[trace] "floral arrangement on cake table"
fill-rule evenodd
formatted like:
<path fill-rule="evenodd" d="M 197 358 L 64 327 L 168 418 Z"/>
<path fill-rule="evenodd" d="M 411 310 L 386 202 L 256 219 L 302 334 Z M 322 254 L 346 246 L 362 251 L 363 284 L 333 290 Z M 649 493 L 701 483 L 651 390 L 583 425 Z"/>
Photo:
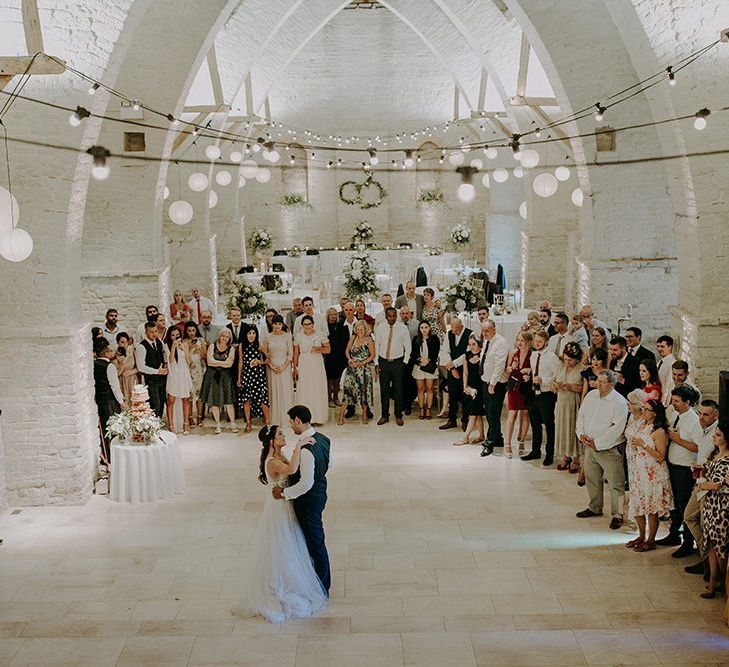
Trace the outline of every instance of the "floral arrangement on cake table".
<path fill-rule="evenodd" d="M 281 200 L 281 206 L 290 208 L 299 207 L 310 209 L 314 207 L 308 202 L 304 193 L 296 192 L 288 193 L 283 196 Z"/>
<path fill-rule="evenodd" d="M 117 438 L 128 443 L 133 443 L 149 445 L 156 441 L 160 432 L 165 426 L 164 421 L 153 413 L 148 403 L 149 397 L 147 387 L 141 383 L 133 386 L 132 396 L 130 400 L 131 406 L 128 410 L 111 416 L 108 421 L 107 428 L 107 435 L 111 438 Z"/>
<path fill-rule="evenodd" d="M 344 273 L 345 277 L 344 288 L 347 297 L 354 299 L 369 295 L 377 295 L 378 289 L 375 270 L 372 266 L 369 253 L 364 251 L 359 251 L 353 253 L 350 257 L 348 266 Z"/>
<path fill-rule="evenodd" d="M 364 244 L 371 240 L 374 236 L 374 231 L 371 225 L 366 221 L 361 221 L 355 225 L 351 239 L 352 243 L 357 244 Z"/>
<path fill-rule="evenodd" d="M 446 290 L 444 299 L 447 306 L 447 310 L 452 313 L 473 312 L 479 304 L 479 300 L 483 298 L 483 290 L 478 287 L 475 282 L 468 277 L 462 277 L 456 282 L 451 284 Z"/>
<path fill-rule="evenodd" d="M 249 246 L 253 251 L 255 253 L 262 254 L 271 249 L 273 245 L 273 236 L 269 230 L 261 228 L 256 228 L 251 234 L 249 238 Z"/>
<path fill-rule="evenodd" d="M 233 281 L 234 289 L 234 293 L 230 295 L 226 303 L 227 309 L 229 310 L 234 307 L 239 308 L 244 316 L 260 316 L 265 315 L 266 305 L 262 290 L 237 277 Z"/>
<path fill-rule="evenodd" d="M 471 243 L 471 230 L 466 224 L 457 224 L 451 229 L 449 237 L 452 244 L 457 248 L 465 246 Z"/>

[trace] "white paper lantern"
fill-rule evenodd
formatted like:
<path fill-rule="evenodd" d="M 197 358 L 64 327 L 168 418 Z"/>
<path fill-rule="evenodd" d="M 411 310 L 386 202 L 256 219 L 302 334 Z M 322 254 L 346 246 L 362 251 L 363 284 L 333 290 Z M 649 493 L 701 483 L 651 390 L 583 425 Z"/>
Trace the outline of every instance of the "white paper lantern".
<path fill-rule="evenodd" d="M 210 209 L 214 208 L 217 204 L 219 199 L 217 194 L 214 190 L 210 190 L 209 192 L 208 205 Z"/>
<path fill-rule="evenodd" d="M 216 174 L 215 180 L 217 184 L 221 186 L 226 186 L 230 184 L 232 180 L 232 177 L 229 171 L 221 171 Z"/>
<path fill-rule="evenodd" d="M 452 152 L 448 157 L 450 164 L 457 167 L 463 165 L 465 160 L 463 153 L 459 152 Z"/>
<path fill-rule="evenodd" d="M 498 150 L 494 147 L 489 147 L 483 150 L 487 158 L 491 160 L 496 159 L 498 156 Z"/>
<path fill-rule="evenodd" d="M 255 180 L 259 183 L 263 183 L 261 184 L 268 183 L 271 179 L 271 173 L 269 169 L 264 167 L 258 169 L 255 175 Z"/>
<path fill-rule="evenodd" d="M 0 186 L 0 233 L 10 230 L 17 226 L 19 219 L 19 207 L 16 198 L 6 189 Z"/>
<path fill-rule="evenodd" d="M 490 178 L 488 173 L 484 173 L 482 177 L 481 181 L 483 185 L 487 188 L 490 188 Z"/>
<path fill-rule="evenodd" d="M 208 178 L 206 175 L 200 172 L 197 172 L 190 175 L 188 179 L 188 185 L 190 189 L 196 192 L 202 192 L 207 188 L 209 183 Z"/>
<path fill-rule="evenodd" d="M 583 207 L 584 196 L 582 190 L 579 188 L 577 188 L 572 191 L 571 196 L 571 200 L 574 205 L 578 207 Z"/>
<path fill-rule="evenodd" d="M 570 170 L 565 166 L 558 166 L 555 171 L 555 175 L 558 180 L 563 182 L 568 180 L 571 174 Z"/>
<path fill-rule="evenodd" d="M 470 203 L 475 199 L 476 195 L 475 187 L 470 183 L 462 183 L 458 188 L 457 195 L 460 200 L 465 203 Z"/>
<path fill-rule="evenodd" d="M 28 258 L 32 252 L 33 248 L 33 241 L 30 235 L 26 231 L 16 227 L 16 228 L 3 232 L 0 236 L 0 255 L 6 259 L 13 262 L 21 262 Z"/>
<path fill-rule="evenodd" d="M 219 159 L 221 157 L 221 153 L 220 148 L 216 145 L 212 144 L 205 147 L 205 154 L 208 159 L 212 161 Z"/>
<path fill-rule="evenodd" d="M 524 168 L 534 168 L 539 164 L 540 158 L 539 154 L 536 150 L 532 149 L 526 149 L 522 151 L 521 163 Z"/>
<path fill-rule="evenodd" d="M 166 186 L 165 185 L 163 192 L 163 200 L 167 200 L 169 198 L 170 192 L 169 188 Z"/>
<path fill-rule="evenodd" d="M 518 178 L 522 178 L 523 176 L 523 168 L 520 166 L 518 166 L 513 169 L 513 173 L 514 177 Z"/>
<path fill-rule="evenodd" d="M 230 161 L 236 163 L 240 163 L 242 159 L 242 154 L 238 151 L 232 151 L 230 155 Z"/>
<path fill-rule="evenodd" d="M 483 168 L 483 164 L 482 160 L 476 158 L 470 161 L 470 166 L 475 169 L 481 170 Z"/>
<path fill-rule="evenodd" d="M 520 205 L 518 211 L 521 218 L 525 220 L 527 219 L 527 205 L 526 201 L 523 201 Z"/>
<path fill-rule="evenodd" d="M 242 175 L 239 175 L 239 182 L 238 187 L 241 188 L 245 186 L 247 181 L 246 180 Z"/>
<path fill-rule="evenodd" d="M 191 221 L 194 213 L 192 205 L 188 202 L 184 200 L 178 200 L 169 205 L 168 212 L 168 216 L 173 223 L 179 225 L 185 225 Z"/>
<path fill-rule="evenodd" d="M 253 160 L 245 160 L 241 166 L 241 173 L 244 178 L 249 180 L 255 178 L 258 170 L 258 164 Z"/>
<path fill-rule="evenodd" d="M 264 157 L 270 162 L 272 163 L 276 163 L 280 160 L 280 156 L 279 152 L 274 149 L 266 153 Z"/>
<path fill-rule="evenodd" d="M 493 171 L 492 176 L 494 181 L 498 183 L 503 183 L 507 180 L 509 176 L 509 172 L 504 168 L 498 168 Z"/>
<path fill-rule="evenodd" d="M 554 195 L 558 188 L 558 182 L 554 175 L 550 173 L 541 173 L 534 178 L 532 185 L 534 192 L 539 196 L 545 198 Z"/>

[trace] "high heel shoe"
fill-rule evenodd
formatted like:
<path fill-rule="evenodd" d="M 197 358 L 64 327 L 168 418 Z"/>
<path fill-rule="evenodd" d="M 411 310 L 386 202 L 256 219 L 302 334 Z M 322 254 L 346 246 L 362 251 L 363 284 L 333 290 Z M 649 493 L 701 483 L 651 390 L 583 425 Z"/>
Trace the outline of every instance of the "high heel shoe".
<path fill-rule="evenodd" d="M 715 579 L 711 579 L 707 587 L 707 591 L 700 594 L 700 597 L 704 599 L 714 599 L 717 594 L 721 594 L 722 590 L 721 583 Z"/>
<path fill-rule="evenodd" d="M 505 458 L 510 459 L 512 459 L 512 451 L 511 447 L 507 447 L 506 449 L 505 447 Z"/>
<path fill-rule="evenodd" d="M 572 459 L 569 457 L 565 457 L 556 467 L 556 469 L 562 471 L 567 470 L 570 466 Z"/>
<path fill-rule="evenodd" d="M 421 420 L 425 419 L 425 416 L 426 412 L 425 408 L 421 408 L 420 411 L 419 417 L 417 417 Z"/>
<path fill-rule="evenodd" d="M 625 545 L 626 548 L 634 548 L 641 544 L 644 540 L 645 538 L 639 536 L 627 542 Z"/>
<path fill-rule="evenodd" d="M 425 419 L 428 420 L 432 420 L 431 410 L 430 408 L 426 408 L 425 411 Z"/>

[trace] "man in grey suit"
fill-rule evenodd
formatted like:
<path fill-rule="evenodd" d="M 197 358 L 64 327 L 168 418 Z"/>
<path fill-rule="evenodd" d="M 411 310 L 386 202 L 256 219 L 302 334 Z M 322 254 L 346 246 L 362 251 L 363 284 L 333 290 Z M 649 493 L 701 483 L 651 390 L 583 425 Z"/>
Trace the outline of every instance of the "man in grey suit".
<path fill-rule="evenodd" d="M 411 281 L 407 281 L 404 294 L 396 299 L 395 308 L 399 310 L 406 305 L 409 309 L 411 314 L 413 314 L 415 319 L 420 321 L 423 305 L 423 296 L 415 293 L 415 283 Z"/>

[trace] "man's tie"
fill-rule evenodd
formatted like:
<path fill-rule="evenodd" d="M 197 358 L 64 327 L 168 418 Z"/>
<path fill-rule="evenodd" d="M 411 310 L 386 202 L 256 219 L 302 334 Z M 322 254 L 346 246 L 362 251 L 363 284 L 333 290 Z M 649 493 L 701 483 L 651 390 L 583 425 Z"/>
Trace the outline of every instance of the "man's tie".
<path fill-rule="evenodd" d="M 391 351 L 393 335 L 394 326 L 389 324 L 389 331 L 387 343 L 386 348 L 386 357 L 388 361 L 391 360 Z"/>
<path fill-rule="evenodd" d="M 677 426 L 679 422 L 680 418 L 680 416 L 677 416 L 673 424 L 673 426 L 674 430 Z"/>
<path fill-rule="evenodd" d="M 237 326 L 236 324 L 234 327 L 234 331 L 235 341 L 233 342 L 238 342 L 239 328 L 238 324 Z"/>
<path fill-rule="evenodd" d="M 537 359 L 535 369 L 535 376 L 539 376 L 540 363 L 541 357 L 541 352 L 537 352 Z"/>
<path fill-rule="evenodd" d="M 487 340 L 484 348 L 483 351 L 480 363 L 480 371 L 481 375 L 483 375 L 486 357 L 489 348 L 490 340 Z"/>
<path fill-rule="evenodd" d="M 561 334 L 558 339 L 557 347 L 556 350 L 556 354 L 559 355 L 561 354 L 562 348 L 561 346 L 563 338 L 564 338 L 564 334 Z"/>
<path fill-rule="evenodd" d="M 201 322 L 201 310 L 200 297 L 196 297 L 197 307 L 197 314 L 198 322 Z"/>
<path fill-rule="evenodd" d="M 660 370 L 663 363 L 663 359 L 660 359 L 658 364 L 657 366 L 657 370 Z"/>
<path fill-rule="evenodd" d="M 635 356 L 636 350 L 636 348 L 629 348 L 629 353 L 631 356 Z"/>

